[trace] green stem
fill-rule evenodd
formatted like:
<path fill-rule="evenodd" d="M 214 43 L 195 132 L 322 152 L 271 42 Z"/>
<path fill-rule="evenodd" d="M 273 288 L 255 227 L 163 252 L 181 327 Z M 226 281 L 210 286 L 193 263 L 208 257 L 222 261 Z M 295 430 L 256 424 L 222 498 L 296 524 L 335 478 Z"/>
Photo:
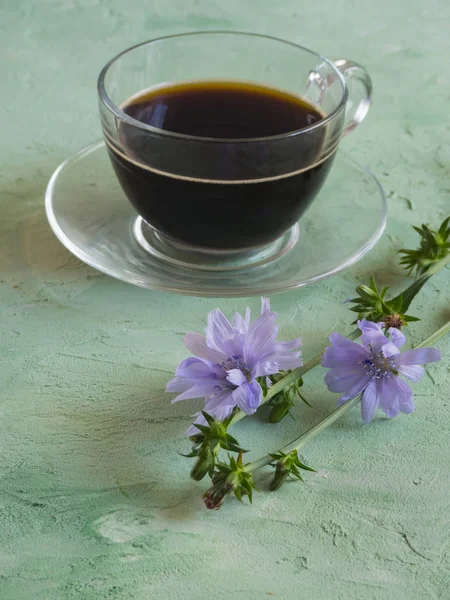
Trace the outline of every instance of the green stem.
<path fill-rule="evenodd" d="M 295 450 L 300 448 L 313 438 L 319 433 L 349 411 L 353 407 L 360 402 L 360 397 L 358 396 L 346 402 L 336 409 L 330 414 L 293 441 L 281 448 L 281 452 L 287 454 Z M 246 469 L 251 472 L 261 468 L 269 464 L 274 461 L 273 457 L 267 455 L 247 465 Z"/>
<path fill-rule="evenodd" d="M 286 454 L 299 449 L 322 431 L 344 415 L 352 408 L 360 402 L 361 396 L 357 396 L 343 404 L 300 436 L 285 446 L 278 450 Z M 421 348 L 429 345 L 450 332 L 450 320 L 445 325 L 440 328 L 431 335 L 415 346 L 415 348 Z M 266 455 L 250 463 L 246 467 L 246 471 L 253 472 L 273 462 L 273 456 Z"/>
<path fill-rule="evenodd" d="M 302 366 L 295 369 L 276 383 L 270 387 L 266 395 L 262 400 L 260 406 L 267 402 L 286 387 L 320 364 L 324 351 L 315 356 Z M 237 422 L 246 416 L 246 413 L 241 411 L 237 411 L 231 421 L 230 426 Z M 348 339 L 354 340 L 358 338 L 361 332 L 358 328 L 349 334 Z"/>

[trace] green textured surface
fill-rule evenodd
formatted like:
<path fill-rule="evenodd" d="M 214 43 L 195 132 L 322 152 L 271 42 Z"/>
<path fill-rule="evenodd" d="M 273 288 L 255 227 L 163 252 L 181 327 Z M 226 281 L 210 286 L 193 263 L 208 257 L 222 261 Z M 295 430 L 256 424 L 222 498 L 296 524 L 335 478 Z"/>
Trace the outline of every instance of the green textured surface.
<path fill-rule="evenodd" d="M 428 375 L 416 387 L 417 412 L 389 422 L 380 416 L 369 426 L 362 426 L 356 409 L 304 449 L 304 460 L 320 470 L 306 476 L 306 483 L 289 485 L 276 494 L 257 494 L 252 508 L 230 500 L 220 512 L 206 512 L 199 498 L 203 487 L 188 480 L 188 463 L 176 453 L 187 448 L 182 434 L 195 403 L 171 406 L 162 391 L 177 362 L 185 355 L 180 337 L 188 329 L 202 330 L 206 314 L 218 301 L 174 296 L 134 288 L 99 274 L 72 257 L 55 239 L 44 218 L 43 195 L 47 181 L 59 161 L 100 135 L 95 94 L 96 75 L 108 58 L 128 45 L 159 35 L 202 28 L 231 28 L 269 33 L 307 45 L 331 57 L 345 56 L 365 64 L 374 79 L 376 103 L 366 124 L 344 144 L 378 174 L 391 200 L 388 230 L 375 250 L 352 270 L 309 288 L 273 298 L 285 339 L 302 333 L 307 358 L 320 349 L 331 329 L 348 330 L 349 312 L 341 303 L 373 270 L 383 283 L 407 283 L 397 266 L 396 249 L 416 243 L 410 224 L 437 223 L 450 211 L 449 39 L 450 11 L 448 1 L 360 3 L 328 0 L 313 2 L 255 0 L 143 2 L 136 0 L 3 0 L 0 10 L 1 81 L 0 246 L 0 596 L 1 600 L 128 599 L 282 598 L 408 600 L 450 597 L 449 362 L 429 366 Z M 259 454 L 288 440 L 331 410 L 336 397 L 323 391 L 320 369 L 306 379 L 305 388 L 314 408 L 297 407 L 297 420 L 271 427 L 255 418 L 239 423 L 234 430 L 242 443 Z M 425 318 L 411 332 L 417 342 L 449 318 L 449 270 L 435 277 L 414 305 L 414 313 Z M 220 307 L 230 312 L 259 300 L 220 300 Z M 450 343 L 447 339 L 439 344 L 448 357 Z"/>

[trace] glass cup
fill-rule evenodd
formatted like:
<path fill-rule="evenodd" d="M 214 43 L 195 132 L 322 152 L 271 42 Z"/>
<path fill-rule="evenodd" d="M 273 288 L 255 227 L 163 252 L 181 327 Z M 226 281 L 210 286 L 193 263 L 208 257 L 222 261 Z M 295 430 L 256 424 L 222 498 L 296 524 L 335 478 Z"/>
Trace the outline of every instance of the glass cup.
<path fill-rule="evenodd" d="M 145 250 L 171 262 L 208 268 L 225 264 L 261 263 L 287 252 L 296 241 L 298 234 L 297 222 L 322 187 L 333 161 L 340 139 L 358 125 L 366 115 L 371 102 L 372 87 L 370 78 L 364 68 L 347 60 L 331 61 L 308 49 L 280 39 L 256 34 L 208 31 L 170 36 L 149 41 L 127 49 L 108 62 L 101 72 L 98 81 L 99 106 L 104 137 L 114 170 L 125 193 L 139 214 L 133 228 L 137 240 Z M 132 118 L 123 109 L 129 99 L 150 88 L 186 82 L 212 82 L 244 82 L 279 90 L 304 99 L 318 109 L 324 117 L 312 125 L 279 135 L 233 139 L 188 135 L 151 126 Z"/>

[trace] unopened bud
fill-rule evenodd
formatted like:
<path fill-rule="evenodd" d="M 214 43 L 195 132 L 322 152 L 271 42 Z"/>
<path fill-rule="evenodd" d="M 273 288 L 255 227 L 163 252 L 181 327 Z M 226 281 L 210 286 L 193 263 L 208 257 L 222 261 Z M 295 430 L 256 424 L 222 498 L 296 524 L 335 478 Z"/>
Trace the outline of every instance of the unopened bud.
<path fill-rule="evenodd" d="M 269 415 L 269 421 L 272 423 L 277 423 L 281 421 L 289 412 L 293 404 L 292 401 L 281 392 L 280 394 L 281 400 L 275 403 L 272 408 Z"/>
<path fill-rule="evenodd" d="M 277 463 L 276 470 L 274 476 L 271 481 L 269 487 L 271 491 L 276 491 L 284 484 L 288 477 L 290 472 L 280 463 Z"/>
<path fill-rule="evenodd" d="M 214 457 L 211 452 L 207 451 L 201 453 L 197 461 L 194 465 L 191 471 L 190 476 L 193 480 L 199 481 L 203 479 L 207 473 L 213 469 L 215 461 L 214 462 Z"/>
<path fill-rule="evenodd" d="M 290 404 L 284 403 L 283 404 L 279 404 L 273 407 L 269 415 L 269 421 L 272 423 L 277 423 L 281 421 L 288 413 L 290 409 Z"/>
<path fill-rule="evenodd" d="M 205 505 L 207 509 L 211 510 L 215 510 L 219 509 L 223 502 L 224 496 L 220 497 L 219 497 L 215 494 L 212 492 L 206 492 L 203 497 L 203 500 Z"/>

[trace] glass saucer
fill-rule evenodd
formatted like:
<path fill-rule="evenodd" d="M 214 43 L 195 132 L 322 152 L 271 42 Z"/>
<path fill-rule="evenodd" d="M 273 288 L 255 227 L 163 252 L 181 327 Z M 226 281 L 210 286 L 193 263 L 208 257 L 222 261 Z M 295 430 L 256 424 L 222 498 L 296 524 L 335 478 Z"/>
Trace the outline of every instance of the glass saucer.
<path fill-rule="evenodd" d="M 186 260 L 179 261 L 180 251 L 171 256 L 164 241 L 144 222 L 140 219 L 121 189 L 109 161 L 104 142 L 100 141 L 86 147 L 60 165 L 51 178 L 46 193 L 46 213 L 53 231 L 66 248 L 82 261 L 104 273 L 121 280 L 141 287 L 197 296 L 233 297 L 266 294 L 292 290 L 338 273 L 360 260 L 379 240 L 386 226 L 387 206 L 382 187 L 370 171 L 356 162 L 342 150 L 338 151 L 334 164 L 324 186 L 308 211 L 293 228 L 268 248 L 262 260 L 245 263 L 245 256 L 240 255 L 236 261 L 228 257 L 229 262 L 204 263 L 196 257 L 195 250 L 186 250 L 182 255 Z"/>

